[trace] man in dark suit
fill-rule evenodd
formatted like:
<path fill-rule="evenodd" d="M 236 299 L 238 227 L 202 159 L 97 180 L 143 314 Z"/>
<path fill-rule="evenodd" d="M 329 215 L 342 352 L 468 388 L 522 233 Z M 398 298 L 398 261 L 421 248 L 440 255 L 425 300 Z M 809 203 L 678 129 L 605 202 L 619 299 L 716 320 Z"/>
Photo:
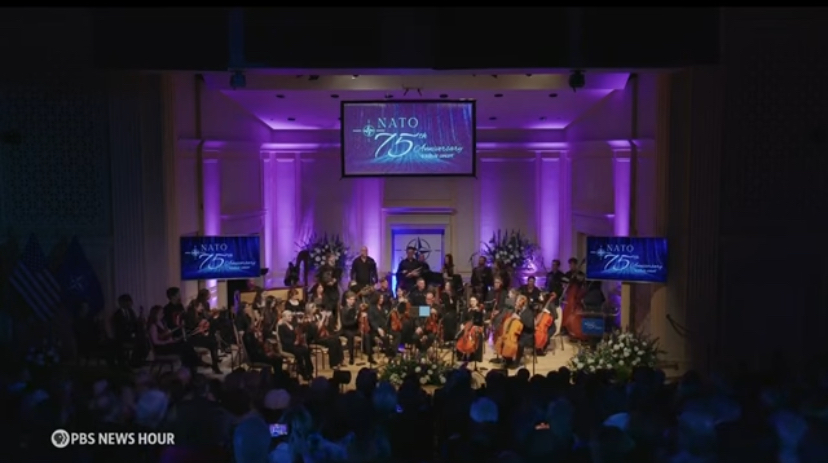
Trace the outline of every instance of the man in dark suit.
<path fill-rule="evenodd" d="M 367 286 L 372 286 L 377 283 L 378 279 L 377 266 L 375 260 L 368 255 L 368 248 L 364 246 L 360 249 L 360 254 L 352 263 L 350 275 L 350 289 L 355 292 L 358 292 Z"/>
<path fill-rule="evenodd" d="M 471 279 L 471 284 L 478 299 L 483 301 L 488 300 L 488 290 L 494 283 L 494 276 L 491 268 L 487 266 L 487 262 L 486 257 L 480 256 L 478 259 L 478 265 L 473 269 Z"/>
<path fill-rule="evenodd" d="M 408 299 L 412 306 L 421 306 L 426 305 L 426 300 L 427 292 L 426 283 L 424 278 L 419 278 L 416 282 L 416 286 L 410 291 L 408 295 Z"/>

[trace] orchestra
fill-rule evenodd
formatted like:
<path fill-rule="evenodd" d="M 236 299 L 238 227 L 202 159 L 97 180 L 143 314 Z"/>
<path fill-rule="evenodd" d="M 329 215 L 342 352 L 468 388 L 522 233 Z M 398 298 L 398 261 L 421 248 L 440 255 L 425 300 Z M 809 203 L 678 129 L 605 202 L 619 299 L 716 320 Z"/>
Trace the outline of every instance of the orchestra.
<path fill-rule="evenodd" d="M 202 288 L 186 307 L 182 304 L 180 288 L 168 288 L 166 306 L 153 306 L 141 329 L 151 350 L 157 355 L 177 355 L 186 367 L 210 366 L 215 373 L 221 373 L 219 362 L 224 340 L 242 341 L 247 361 L 271 366 L 276 371 L 283 367 L 283 353 L 292 354 L 299 377 L 310 379 L 314 373 L 310 345 L 322 346 L 328 354 L 330 367 L 335 370 L 344 366 L 346 348 L 349 365 L 353 365 L 357 338 L 370 364 L 374 364 L 376 350 L 393 359 L 402 343 L 413 355 L 435 355 L 439 352 L 451 352 L 459 361 L 482 362 L 489 334 L 493 343 L 494 363 L 502 362 L 509 369 L 522 366 L 524 352 L 544 356 L 558 330 L 567 330 L 571 339 L 582 340 L 580 321 L 585 310 L 599 311 L 605 300 L 600 283 L 587 281 L 581 269 L 582 261 L 569 259 L 569 271 L 561 272 L 559 260 L 554 260 L 542 290 L 537 284 L 536 277 L 531 274 L 520 287 L 510 287 L 511 272 L 500 262 L 493 262 L 491 268 L 485 257 L 480 257 L 469 282 L 464 286 L 450 254 L 446 254 L 441 273 L 431 273 L 427 263 L 411 246 L 397 268 L 398 286 L 392 288 L 390 274 L 379 279 L 375 263 L 364 246 L 350 269 L 351 285 L 340 300 L 339 285 L 342 273 L 331 254 L 317 272 L 318 283 L 303 297 L 295 285 L 288 290 L 286 300 L 277 299 L 256 286 L 252 303 L 244 304 L 236 291 L 232 313 L 210 307 L 210 291 Z M 120 332 L 131 333 L 142 317 L 133 313 L 125 296 L 119 303 Z M 196 351 L 197 346 L 210 350 L 210 363 L 203 363 Z"/>

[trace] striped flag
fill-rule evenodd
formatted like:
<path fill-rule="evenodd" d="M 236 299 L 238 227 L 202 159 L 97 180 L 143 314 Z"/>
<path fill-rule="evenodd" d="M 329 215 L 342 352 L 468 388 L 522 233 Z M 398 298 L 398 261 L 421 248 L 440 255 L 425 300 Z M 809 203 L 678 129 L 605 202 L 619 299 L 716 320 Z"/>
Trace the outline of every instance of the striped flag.
<path fill-rule="evenodd" d="M 60 302 L 60 286 L 47 267 L 47 260 L 39 243 L 34 235 L 32 235 L 19 259 L 11 277 L 11 284 L 32 310 L 34 315 L 42 321 L 48 321 L 54 317 L 57 306 Z"/>

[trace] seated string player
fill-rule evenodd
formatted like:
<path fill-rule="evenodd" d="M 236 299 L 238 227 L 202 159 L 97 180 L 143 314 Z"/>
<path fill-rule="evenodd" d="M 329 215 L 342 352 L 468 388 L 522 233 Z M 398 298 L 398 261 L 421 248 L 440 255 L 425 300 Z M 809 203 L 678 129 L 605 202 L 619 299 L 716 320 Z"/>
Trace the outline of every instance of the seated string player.
<path fill-rule="evenodd" d="M 376 340 L 379 342 L 379 347 L 389 358 L 395 356 L 397 346 L 394 342 L 389 330 L 389 319 L 387 313 L 382 307 L 382 295 L 374 292 L 369 296 L 368 320 L 369 318 L 370 335 L 369 337 L 372 343 Z M 373 344 L 369 348 L 373 353 Z"/>
<path fill-rule="evenodd" d="M 184 318 L 184 324 L 188 342 L 194 347 L 201 347 L 209 350 L 211 358 L 211 367 L 215 373 L 220 374 L 218 348 L 218 342 L 215 336 L 215 326 L 212 322 L 213 318 L 209 310 L 209 290 L 200 290 L 196 299 L 191 302 L 186 310 Z"/>
<path fill-rule="evenodd" d="M 431 307 L 430 313 L 430 317 L 417 317 L 415 321 L 414 340 L 414 345 L 421 353 L 425 353 L 433 344 L 436 338 L 436 334 L 432 333 L 427 330 L 429 318 L 432 316 L 439 316 L 439 312 L 435 306 L 435 297 L 433 293 L 429 292 L 425 296 L 425 306 Z"/>
<path fill-rule="evenodd" d="M 148 335 L 154 354 L 162 356 L 169 355 L 175 355 L 179 356 L 183 365 L 192 369 L 194 369 L 201 365 L 200 358 L 191 345 L 190 345 L 182 339 L 181 327 L 172 330 L 167 327 L 163 319 L 162 307 L 158 305 L 151 308 L 147 319 L 148 331 Z"/>
<path fill-rule="evenodd" d="M 309 349 L 306 343 L 305 334 L 293 324 L 293 315 L 290 311 L 285 310 L 282 315 L 282 319 L 279 323 L 278 330 L 278 334 L 282 351 L 292 354 L 295 357 L 297 373 L 304 379 L 310 381 L 313 376 L 313 366 Z"/>
<path fill-rule="evenodd" d="M 356 304 L 356 294 L 348 290 L 345 296 L 345 303 L 340 311 L 341 315 L 341 330 L 339 335 L 346 338 L 346 346 L 348 350 L 350 366 L 354 364 L 355 342 L 355 337 L 359 336 L 359 310 Z"/>
<path fill-rule="evenodd" d="M 329 363 L 334 370 L 339 369 L 344 363 L 344 350 L 339 338 L 337 330 L 337 321 L 334 316 L 333 312 L 323 305 L 308 304 L 309 319 L 313 321 L 308 326 L 308 334 L 310 344 L 321 346 L 328 350 Z"/>

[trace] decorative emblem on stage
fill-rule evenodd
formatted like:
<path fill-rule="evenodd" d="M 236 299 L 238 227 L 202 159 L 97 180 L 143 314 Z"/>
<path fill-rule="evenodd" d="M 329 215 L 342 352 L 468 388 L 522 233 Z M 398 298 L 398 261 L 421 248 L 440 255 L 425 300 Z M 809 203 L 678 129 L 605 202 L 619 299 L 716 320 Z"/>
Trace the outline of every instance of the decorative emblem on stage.
<path fill-rule="evenodd" d="M 418 256 L 422 255 L 426 261 L 428 260 L 432 251 L 431 245 L 429 244 L 427 240 L 417 237 L 417 238 L 410 240 L 406 247 L 414 247 Z"/>
<path fill-rule="evenodd" d="M 363 135 L 369 138 L 373 137 L 376 133 L 376 129 L 369 123 L 368 123 L 362 128 L 361 132 Z"/>

